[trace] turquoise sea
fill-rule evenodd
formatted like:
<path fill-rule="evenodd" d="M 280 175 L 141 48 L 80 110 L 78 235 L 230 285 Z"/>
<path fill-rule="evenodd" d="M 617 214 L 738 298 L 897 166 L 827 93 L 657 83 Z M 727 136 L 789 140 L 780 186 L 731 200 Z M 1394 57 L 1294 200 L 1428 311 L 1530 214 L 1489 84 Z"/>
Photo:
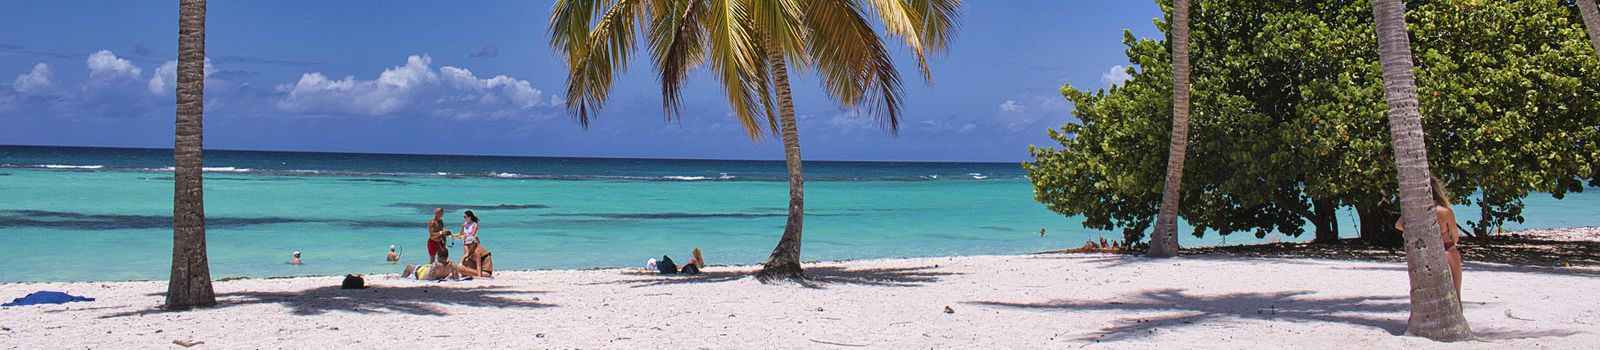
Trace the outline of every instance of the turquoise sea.
<path fill-rule="evenodd" d="M 399 246 L 406 262 L 424 261 L 425 228 L 433 207 L 443 207 L 448 228 L 460 226 L 462 210 L 471 209 L 481 218 L 481 238 L 502 270 L 638 266 L 648 258 L 666 255 L 686 261 L 691 249 L 699 246 L 712 264 L 746 264 L 763 262 L 783 230 L 787 192 L 782 161 L 671 160 L 224 151 L 207 151 L 205 186 L 209 256 L 214 278 L 395 272 L 398 268 L 383 262 L 389 245 Z M 1017 163 L 808 162 L 803 259 L 810 260 L 1024 253 L 1076 247 L 1088 239 L 1121 237 L 1119 233 L 1084 229 L 1079 219 L 1050 212 L 1032 199 L 1031 186 Z M 15 268 L 0 274 L 0 281 L 165 280 L 171 260 L 171 150 L 145 149 L 0 146 L 0 245 Z M 1600 197 L 1593 190 L 1558 201 L 1539 193 L 1527 200 L 1526 223 L 1509 225 L 1508 229 L 1600 225 Z M 1218 235 L 1197 238 L 1184 234 L 1181 242 L 1187 246 L 1224 243 Z M 1248 233 L 1228 236 L 1226 244 L 1259 242 Z M 1354 217 L 1347 213 L 1339 217 L 1345 233 L 1354 234 Z M 292 251 L 303 251 L 303 266 L 286 264 Z"/>

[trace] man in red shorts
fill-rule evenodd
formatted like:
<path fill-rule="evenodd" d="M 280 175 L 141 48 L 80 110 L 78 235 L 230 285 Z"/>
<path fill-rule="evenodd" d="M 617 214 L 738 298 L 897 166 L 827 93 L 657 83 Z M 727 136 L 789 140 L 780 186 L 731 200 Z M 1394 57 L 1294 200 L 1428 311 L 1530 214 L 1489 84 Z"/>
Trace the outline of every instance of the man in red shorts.
<path fill-rule="evenodd" d="M 426 244 L 430 260 L 430 264 L 434 263 L 438 252 L 445 248 L 445 239 L 452 233 L 443 229 L 444 225 L 442 218 L 443 211 L 442 208 L 435 208 L 433 219 L 429 222 L 428 227 L 429 236 Z"/>

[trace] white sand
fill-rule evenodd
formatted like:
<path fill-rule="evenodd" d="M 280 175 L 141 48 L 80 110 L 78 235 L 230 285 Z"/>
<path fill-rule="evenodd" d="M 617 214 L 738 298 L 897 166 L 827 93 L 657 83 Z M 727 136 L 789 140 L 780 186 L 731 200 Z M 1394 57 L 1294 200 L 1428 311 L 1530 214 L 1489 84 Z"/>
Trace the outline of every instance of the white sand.
<path fill-rule="evenodd" d="M 651 349 L 884 348 L 1320 348 L 1361 349 L 1396 348 L 1592 349 L 1600 345 L 1600 268 L 1537 269 L 1471 263 L 1465 274 L 1466 313 L 1481 341 L 1447 344 L 1401 335 L 1407 316 L 1406 275 L 1400 263 L 1198 257 L 1164 260 L 1102 255 L 1032 255 L 870 260 L 811 264 L 809 272 L 821 280 L 817 286 L 763 285 L 746 276 L 751 267 L 712 267 L 714 274 L 692 278 L 662 277 L 621 270 L 507 272 L 493 280 L 429 284 L 374 275 L 367 290 L 340 290 L 338 277 L 239 280 L 215 283 L 221 305 L 213 309 L 175 313 L 150 311 L 161 302 L 164 282 L 0 284 L 0 299 L 8 300 L 36 290 L 59 290 L 100 299 L 90 303 L 0 308 L 0 348 L 177 348 L 173 340 L 204 341 L 194 348 L 457 348 L 474 343 L 482 348 L 647 348 Z"/>

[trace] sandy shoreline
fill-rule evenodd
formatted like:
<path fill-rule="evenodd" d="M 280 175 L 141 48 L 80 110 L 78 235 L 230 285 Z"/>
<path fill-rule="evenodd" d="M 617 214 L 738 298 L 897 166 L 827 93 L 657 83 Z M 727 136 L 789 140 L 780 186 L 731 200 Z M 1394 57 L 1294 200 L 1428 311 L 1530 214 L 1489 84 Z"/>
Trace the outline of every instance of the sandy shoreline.
<path fill-rule="evenodd" d="M 173 340 L 205 341 L 194 348 L 265 348 L 338 346 L 343 348 L 418 347 L 477 345 L 498 348 L 732 348 L 1146 348 L 1159 345 L 1186 348 L 1587 348 L 1600 343 L 1600 304 L 1592 300 L 1600 285 L 1600 268 L 1533 269 L 1506 265 L 1468 263 L 1465 288 L 1467 318 L 1483 341 L 1445 345 L 1402 335 L 1406 314 L 1406 276 L 1401 263 L 1386 262 L 1198 256 L 1163 261 L 1124 256 L 1053 254 L 864 260 L 811 264 L 807 271 L 819 281 L 811 285 L 763 285 L 747 276 L 754 267 L 719 267 L 700 277 L 662 277 L 625 269 L 512 271 L 491 280 L 433 283 L 372 276 L 367 290 L 340 290 L 338 276 L 217 281 L 220 308 L 178 313 L 157 312 L 165 282 L 20 283 L 0 285 L 0 300 L 39 290 L 57 290 L 98 298 L 95 302 L 0 308 L 0 343 L 9 348 L 177 348 Z"/>

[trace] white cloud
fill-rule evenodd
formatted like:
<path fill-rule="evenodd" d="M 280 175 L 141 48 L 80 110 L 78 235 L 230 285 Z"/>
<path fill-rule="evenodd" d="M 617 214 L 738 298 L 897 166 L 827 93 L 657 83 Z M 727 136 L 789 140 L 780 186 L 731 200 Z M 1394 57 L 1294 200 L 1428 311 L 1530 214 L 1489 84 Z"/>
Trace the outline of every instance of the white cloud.
<path fill-rule="evenodd" d="M 1020 103 L 1014 100 L 1007 100 L 999 105 L 999 110 L 1003 112 L 1015 112 L 1019 110 L 1023 107 Z"/>
<path fill-rule="evenodd" d="M 151 94 L 160 95 L 167 95 L 175 92 L 176 84 L 177 60 L 169 60 L 164 63 L 155 70 L 152 76 L 147 83 L 147 89 Z M 211 85 L 212 82 L 210 76 L 217 72 L 210 58 L 206 58 L 204 62 L 204 66 L 203 70 L 207 80 L 207 85 Z"/>
<path fill-rule="evenodd" d="M 1064 98 L 1057 95 L 1027 94 L 1013 99 L 1009 99 L 998 106 L 1000 111 L 997 115 L 997 121 L 1006 129 L 1013 131 L 1027 130 L 1042 122 L 1049 122 L 1069 115 L 1068 105 Z M 968 131 L 973 130 L 962 127 Z"/>
<path fill-rule="evenodd" d="M 440 67 L 440 72 L 449 86 L 457 93 L 453 96 L 487 105 L 501 103 L 508 103 L 512 106 L 523 109 L 530 108 L 540 105 L 543 95 L 541 91 L 532 87 L 531 83 L 501 75 L 485 79 L 478 78 L 467 69 L 448 66 Z"/>
<path fill-rule="evenodd" d="M 855 110 L 851 110 L 846 112 L 835 115 L 829 119 L 828 124 L 842 132 L 846 132 L 859 129 L 866 129 L 875 127 L 877 123 L 871 115 L 865 114 Z"/>
<path fill-rule="evenodd" d="M 27 94 L 38 94 L 47 92 L 53 90 L 54 82 L 53 84 L 52 73 L 48 64 L 42 63 L 37 63 L 29 73 L 19 75 L 14 81 L 13 87 L 16 91 Z"/>
<path fill-rule="evenodd" d="M 296 83 L 279 85 L 277 90 L 288 95 L 275 104 L 281 110 L 289 113 L 382 116 L 390 116 L 402 113 L 429 114 L 461 119 L 486 118 L 505 118 L 533 116 L 532 108 L 556 104 L 553 98 L 547 104 L 542 92 L 527 81 L 501 75 L 481 79 L 466 68 L 443 66 L 436 70 L 431 67 L 432 59 L 427 55 L 408 56 L 406 65 L 388 68 L 374 80 L 360 80 L 349 76 L 338 80 L 331 79 L 319 72 L 305 73 Z"/>
<path fill-rule="evenodd" d="M 115 54 L 108 50 L 101 50 L 89 55 L 86 61 L 90 74 L 91 79 L 96 80 L 112 80 L 122 78 L 135 79 L 139 79 L 142 73 L 141 69 L 128 60 L 117 57 Z"/>
<path fill-rule="evenodd" d="M 1132 75 L 1127 72 L 1128 68 L 1122 65 L 1114 65 L 1101 75 L 1101 81 L 1108 85 L 1114 85 L 1121 84 L 1126 81 L 1132 79 Z"/>

